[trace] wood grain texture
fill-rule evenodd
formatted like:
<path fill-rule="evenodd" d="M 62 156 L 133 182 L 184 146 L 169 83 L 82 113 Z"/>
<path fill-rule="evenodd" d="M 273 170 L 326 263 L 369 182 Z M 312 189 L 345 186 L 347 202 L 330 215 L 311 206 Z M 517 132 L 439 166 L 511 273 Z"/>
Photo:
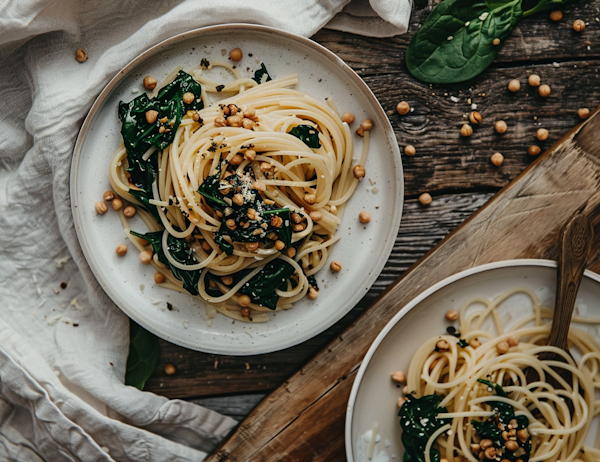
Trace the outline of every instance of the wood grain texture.
<path fill-rule="evenodd" d="M 596 217 L 600 214 L 600 144 L 596 139 L 600 129 L 600 116 L 597 112 L 580 126 L 567 135 L 470 218 L 448 236 L 379 297 L 372 306 L 348 329 L 291 378 L 266 398 L 239 427 L 233 435 L 208 461 L 327 461 L 344 459 L 343 432 L 346 406 L 353 378 L 364 355 L 377 334 L 399 309 L 431 285 L 459 271 L 482 264 L 510 258 L 555 258 L 557 251 L 555 245 L 562 223 L 587 202 L 586 212 Z M 600 246 L 600 239 L 596 239 L 596 246 Z"/>

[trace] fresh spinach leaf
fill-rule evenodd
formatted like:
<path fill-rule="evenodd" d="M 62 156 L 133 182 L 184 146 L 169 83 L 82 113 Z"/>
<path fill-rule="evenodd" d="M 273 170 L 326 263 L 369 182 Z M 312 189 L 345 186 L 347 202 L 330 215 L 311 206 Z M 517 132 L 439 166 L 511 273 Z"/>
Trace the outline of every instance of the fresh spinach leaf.
<path fill-rule="evenodd" d="M 464 339 L 459 339 L 458 345 L 462 348 L 465 348 L 469 346 L 469 343 Z"/>
<path fill-rule="evenodd" d="M 127 361 L 125 377 L 125 384 L 136 387 L 142 391 L 147 380 L 153 371 L 159 356 L 159 343 L 157 337 L 140 326 L 130 319 L 130 338 L 129 353 Z"/>
<path fill-rule="evenodd" d="M 417 398 L 411 395 L 406 396 L 407 400 L 399 410 L 400 424 L 402 431 L 401 439 L 405 450 L 403 462 L 424 462 L 425 447 L 430 437 L 441 427 L 451 422 L 449 419 L 438 419 L 437 414 L 447 412 L 446 407 L 438 407 L 442 399 L 437 394 L 432 394 Z M 438 449 L 431 447 L 430 454 L 431 461 L 439 462 L 441 458 Z"/>
<path fill-rule="evenodd" d="M 264 64 L 265 63 L 261 63 L 261 68 L 255 71 L 255 73 L 253 79 L 255 81 L 259 84 L 261 84 L 272 80 L 272 79 L 267 70 Z"/>
<path fill-rule="evenodd" d="M 289 133 L 294 136 L 298 138 L 303 142 L 309 147 L 314 148 L 319 148 L 321 145 L 319 139 L 319 134 L 318 130 L 313 127 L 309 125 L 298 125 L 292 129 Z"/>
<path fill-rule="evenodd" d="M 227 207 L 227 203 L 222 199 L 223 195 L 219 190 L 221 173 L 221 164 L 219 164 L 216 173 L 207 177 L 201 184 L 197 192 L 202 195 L 206 199 L 209 206 L 217 210 L 222 211 Z"/>
<path fill-rule="evenodd" d="M 295 272 L 294 267 L 288 263 L 280 259 L 275 259 L 265 265 L 262 270 L 258 273 L 240 289 L 240 293 L 249 295 L 254 303 L 264 306 L 275 311 L 279 297 L 274 290 L 281 288 L 285 288 L 287 281 Z"/>
<path fill-rule="evenodd" d="M 504 41 L 522 18 L 521 0 L 488 0 L 488 3 L 480 1 L 476 3 L 472 0 L 444 0 L 434 9 L 418 32 L 413 36 L 406 55 L 407 66 L 412 75 L 426 83 L 452 83 L 465 81 L 478 75 L 490 65 L 501 47 L 492 43 L 496 39 Z"/>

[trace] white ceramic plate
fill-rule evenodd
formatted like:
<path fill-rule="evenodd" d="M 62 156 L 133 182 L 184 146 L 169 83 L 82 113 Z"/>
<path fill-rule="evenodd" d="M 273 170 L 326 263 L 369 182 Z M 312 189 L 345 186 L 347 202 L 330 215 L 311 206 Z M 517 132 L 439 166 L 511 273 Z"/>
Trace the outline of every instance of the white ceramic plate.
<path fill-rule="evenodd" d="M 402 461 L 404 451 L 401 441 L 397 403 L 402 391 L 391 381 L 391 373 L 397 370 L 407 371 L 411 360 L 423 340 L 429 338 L 437 333 L 444 333 L 450 324 L 445 318 L 446 310 L 459 309 L 465 302 L 476 297 L 483 297 L 491 299 L 516 287 L 528 287 L 538 295 L 541 303 L 547 306 L 554 306 L 556 279 L 556 263 L 548 260 L 511 260 L 493 263 L 473 268 L 452 276 L 434 285 L 401 309 L 382 331 L 371 346 L 360 367 L 352 389 L 347 410 L 345 435 L 346 453 L 349 462 L 379 462 Z M 600 276 L 587 270 L 578 294 L 575 309 L 580 314 L 600 319 Z M 530 303 L 528 297 L 516 295 L 501 305 L 501 318 L 508 327 L 520 317 L 518 313 L 529 314 Z M 379 426 L 378 433 L 380 440 L 375 447 L 375 457 L 369 460 L 367 456 L 368 446 L 367 435 L 376 422 Z M 592 445 L 598 430 L 598 417 L 588 433 L 588 443 Z M 600 331 L 596 326 L 577 326 L 592 332 L 600 339 Z"/>
<path fill-rule="evenodd" d="M 100 94 L 83 125 L 76 144 L 71 173 L 71 199 L 76 231 L 85 256 L 98 281 L 116 304 L 135 321 L 162 338 L 185 347 L 218 354 L 245 355 L 271 352 L 293 346 L 318 334 L 343 317 L 367 292 L 383 268 L 391 251 L 399 226 L 403 202 L 403 177 L 399 150 L 393 131 L 381 106 L 363 81 L 337 56 L 308 39 L 267 27 L 237 24 L 204 28 L 168 39 L 145 52 L 123 69 Z M 114 211 L 98 217 L 93 206 L 110 186 L 107 175 L 110 158 L 121 142 L 117 105 L 120 100 L 129 101 L 143 92 L 142 80 L 145 75 L 155 76 L 159 82 L 178 66 L 188 69 L 198 64 L 203 57 L 209 60 L 226 60 L 230 49 L 241 47 L 245 56 L 237 66 L 249 77 L 264 62 L 273 78 L 298 73 L 300 82 L 298 88 L 320 98 L 333 97 L 340 111 L 352 111 L 356 117 L 353 129 L 365 118 L 372 118 L 371 146 L 366 166 L 366 176 L 347 205 L 343 221 L 338 230 L 342 238 L 334 247 L 331 258 L 342 262 L 343 270 L 335 275 L 325 268 L 316 276 L 321 289 L 317 301 L 303 300 L 290 310 L 273 314 L 271 322 L 259 324 L 239 323 L 219 314 L 210 328 L 203 303 L 195 298 L 155 286 L 152 267 L 141 265 L 136 252 L 130 252 L 124 257 L 117 257 L 114 249 L 118 243 L 126 241 L 120 221 Z M 362 209 L 370 212 L 373 220 L 366 226 L 360 224 L 357 218 Z M 145 231 L 143 224 L 134 221 L 131 229 Z M 355 151 L 360 152 L 362 139 L 355 137 Z M 166 311 L 166 301 L 176 307 L 178 311 Z"/>

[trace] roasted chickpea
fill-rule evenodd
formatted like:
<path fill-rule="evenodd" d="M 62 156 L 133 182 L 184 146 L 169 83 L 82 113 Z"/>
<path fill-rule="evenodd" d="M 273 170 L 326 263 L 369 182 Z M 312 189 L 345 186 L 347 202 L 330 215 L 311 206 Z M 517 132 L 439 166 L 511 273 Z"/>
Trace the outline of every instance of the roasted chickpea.
<path fill-rule="evenodd" d="M 251 300 L 249 296 L 247 295 L 241 295 L 238 300 L 239 305 L 243 307 L 247 307 L 251 304 Z"/>
<path fill-rule="evenodd" d="M 371 119 L 366 119 L 361 123 L 361 127 L 363 131 L 370 131 L 373 127 L 373 123 Z"/>
<path fill-rule="evenodd" d="M 313 300 L 317 299 L 318 295 L 318 291 L 314 288 L 312 287 L 310 287 L 307 294 L 309 299 Z"/>
<path fill-rule="evenodd" d="M 582 108 L 578 109 L 578 116 L 582 119 L 586 119 L 590 114 L 590 110 L 587 108 Z"/>
<path fill-rule="evenodd" d="M 335 260 L 331 262 L 330 267 L 331 271 L 333 272 L 337 272 L 341 271 L 342 267 L 341 263 L 339 261 Z"/>
<path fill-rule="evenodd" d="M 355 117 L 352 113 L 348 112 L 344 112 L 342 116 L 342 121 L 347 123 L 348 124 L 354 123 Z"/>
<path fill-rule="evenodd" d="M 237 61 L 236 62 L 241 60 L 243 56 L 242 50 L 239 48 L 235 48 L 230 51 L 230 57 L 233 61 Z"/>
<path fill-rule="evenodd" d="M 366 224 L 370 222 L 371 221 L 371 217 L 369 213 L 365 211 L 361 211 L 359 214 L 359 221 L 364 224 Z"/>
<path fill-rule="evenodd" d="M 158 112 L 155 110 L 150 110 L 145 113 L 145 115 L 146 121 L 151 124 L 155 123 L 158 117 Z"/>
<path fill-rule="evenodd" d="M 359 178 L 359 179 L 364 177 L 366 172 L 365 173 L 365 169 L 362 165 L 358 164 L 353 168 L 353 173 L 355 177 L 355 178 Z"/>
<path fill-rule="evenodd" d="M 454 310 L 448 310 L 446 313 L 446 319 L 449 321 L 453 322 L 457 320 L 459 316 L 459 315 L 458 311 Z"/>
<path fill-rule="evenodd" d="M 405 374 L 401 371 L 397 371 L 393 372 L 391 377 L 393 382 L 394 382 L 398 384 L 402 384 L 402 385 L 406 383 L 406 378 Z"/>
<path fill-rule="evenodd" d="M 116 246 L 116 252 L 118 256 L 123 256 L 127 253 L 128 247 L 126 244 L 122 243 L 121 243 Z"/>
<path fill-rule="evenodd" d="M 95 209 L 98 214 L 101 215 L 107 212 L 108 208 L 107 204 L 103 201 L 99 201 L 95 203 Z"/>
<path fill-rule="evenodd" d="M 550 12 L 550 19 L 553 21 L 559 21 L 563 18 L 563 14 L 561 11 L 557 10 Z"/>
<path fill-rule="evenodd" d="M 549 85 L 544 84 L 540 86 L 538 90 L 540 96 L 544 97 L 548 97 L 550 95 L 551 91 L 551 89 Z"/>
<path fill-rule="evenodd" d="M 112 207 L 115 211 L 118 211 L 122 209 L 123 207 L 123 201 L 119 198 L 114 198 L 111 203 Z"/>
<path fill-rule="evenodd" d="M 165 276 L 161 273 L 160 272 L 156 272 L 154 276 L 154 281 L 157 283 L 162 283 L 166 280 Z"/>
<path fill-rule="evenodd" d="M 534 156 L 536 156 L 540 154 L 541 153 L 541 149 L 540 147 L 536 145 L 533 145 L 529 147 L 528 151 L 529 155 Z"/>
<path fill-rule="evenodd" d="M 543 141 L 547 140 L 549 136 L 549 134 L 548 130 L 543 128 L 539 128 L 536 133 L 536 136 L 538 140 Z"/>
<path fill-rule="evenodd" d="M 540 86 L 541 80 L 539 75 L 535 74 L 531 74 L 528 78 L 528 84 L 531 86 L 536 87 Z"/>
<path fill-rule="evenodd" d="M 514 79 L 509 82 L 508 87 L 509 91 L 514 92 L 516 92 L 520 90 L 521 86 L 521 84 L 519 80 L 518 79 Z"/>
<path fill-rule="evenodd" d="M 583 32 L 585 29 L 585 22 L 579 19 L 577 19 L 573 24 L 573 29 L 577 32 Z"/>
<path fill-rule="evenodd" d="M 145 250 L 145 251 L 140 252 L 139 257 L 141 263 L 146 265 L 150 263 L 152 260 L 152 253 L 148 251 Z"/>
<path fill-rule="evenodd" d="M 421 204 L 425 206 L 430 204 L 432 202 L 432 198 L 430 194 L 428 193 L 424 193 L 419 196 L 419 200 Z"/>
<path fill-rule="evenodd" d="M 506 132 L 507 130 L 507 124 L 502 120 L 498 120 L 495 124 L 495 128 L 496 132 L 502 134 Z"/>
<path fill-rule="evenodd" d="M 143 80 L 143 84 L 146 89 L 150 90 L 154 90 L 158 82 L 157 79 L 151 76 L 145 76 Z"/>
<path fill-rule="evenodd" d="M 472 135 L 473 131 L 472 127 L 468 124 L 464 124 L 461 128 L 460 130 L 460 134 L 464 137 L 468 137 Z"/>
<path fill-rule="evenodd" d="M 416 154 L 416 150 L 414 146 L 412 145 L 407 145 L 404 149 L 405 154 L 408 156 L 413 156 Z"/>
<path fill-rule="evenodd" d="M 410 110 L 410 105 L 405 101 L 401 101 L 401 102 L 397 104 L 396 108 L 397 112 L 401 115 L 406 115 Z"/>
<path fill-rule="evenodd" d="M 171 364 L 167 364 L 164 366 L 164 370 L 165 374 L 170 375 L 171 375 L 175 374 L 176 370 L 175 366 Z"/>
<path fill-rule="evenodd" d="M 491 161 L 494 165 L 498 167 L 502 165 L 504 158 L 504 157 L 501 153 L 497 152 L 491 156 Z"/>
<path fill-rule="evenodd" d="M 123 213 L 126 217 L 130 218 L 134 216 L 136 213 L 136 209 L 134 206 L 130 205 L 123 209 Z"/>

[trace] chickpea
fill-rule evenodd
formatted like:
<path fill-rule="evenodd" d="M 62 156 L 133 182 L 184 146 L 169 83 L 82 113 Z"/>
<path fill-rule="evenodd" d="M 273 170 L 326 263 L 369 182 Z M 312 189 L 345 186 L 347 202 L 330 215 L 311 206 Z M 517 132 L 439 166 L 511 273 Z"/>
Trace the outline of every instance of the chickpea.
<path fill-rule="evenodd" d="M 154 124 L 156 121 L 158 117 L 158 112 L 154 110 L 150 110 L 145 113 L 145 115 L 146 121 L 151 124 Z"/>
<path fill-rule="evenodd" d="M 585 22 L 579 19 L 577 19 L 573 24 L 573 29 L 577 32 L 583 32 L 585 29 Z"/>
<path fill-rule="evenodd" d="M 236 224 L 234 220 L 232 219 L 230 219 L 226 221 L 226 223 L 227 227 L 232 230 L 236 229 Z"/>
<path fill-rule="evenodd" d="M 255 108 L 250 107 L 243 111 L 243 116 L 246 118 L 251 119 L 255 117 L 256 116 L 256 112 Z"/>
<path fill-rule="evenodd" d="M 161 273 L 160 272 L 156 272 L 154 276 L 154 281 L 157 283 L 162 283 L 166 280 L 165 276 Z"/>
<path fill-rule="evenodd" d="M 296 249 L 292 247 L 291 247 L 287 249 L 287 256 L 290 258 L 294 258 L 296 254 Z"/>
<path fill-rule="evenodd" d="M 237 116 L 232 116 L 228 117 L 227 122 L 228 125 L 232 127 L 241 127 L 242 125 L 242 117 L 235 115 Z"/>
<path fill-rule="evenodd" d="M 119 198 L 114 198 L 111 204 L 113 209 L 116 211 L 118 211 L 122 209 L 123 205 L 123 201 Z"/>
<path fill-rule="evenodd" d="M 241 307 L 240 314 L 244 317 L 250 318 L 251 311 L 250 308 L 246 307 L 242 308 Z"/>
<path fill-rule="evenodd" d="M 354 123 L 355 117 L 352 113 L 348 112 L 344 112 L 342 116 L 342 121 L 347 123 L 348 124 Z"/>
<path fill-rule="evenodd" d="M 494 448 L 492 447 L 488 448 L 487 448 L 484 453 L 486 458 L 489 459 L 495 459 L 496 455 L 496 452 Z"/>
<path fill-rule="evenodd" d="M 405 154 L 409 156 L 413 156 L 416 154 L 416 150 L 414 146 L 412 145 L 407 145 L 404 149 Z"/>
<path fill-rule="evenodd" d="M 278 228 L 282 226 L 283 222 L 283 220 L 281 217 L 277 216 L 275 216 L 271 217 L 270 225 Z"/>
<path fill-rule="evenodd" d="M 518 346 L 520 342 L 518 338 L 510 336 L 507 340 L 507 342 L 510 347 L 514 347 Z"/>
<path fill-rule="evenodd" d="M 318 299 L 317 298 L 318 296 L 318 292 L 315 288 L 311 287 L 310 287 L 308 291 L 308 298 L 312 300 Z"/>
<path fill-rule="evenodd" d="M 118 256 L 124 256 L 127 252 L 128 248 L 126 244 L 121 243 L 116 246 L 116 252 Z"/>
<path fill-rule="evenodd" d="M 244 157 L 246 160 L 253 161 L 256 159 L 256 152 L 253 150 L 248 150 L 244 153 Z"/>
<path fill-rule="evenodd" d="M 310 218 L 315 222 L 317 222 L 321 220 L 322 218 L 322 213 L 319 211 L 313 211 L 309 213 Z"/>
<path fill-rule="evenodd" d="M 230 51 L 230 57 L 233 61 L 237 61 L 236 62 L 241 60 L 243 56 L 242 50 L 239 48 L 235 48 Z"/>
<path fill-rule="evenodd" d="M 480 448 L 483 450 L 485 450 L 492 447 L 493 445 L 493 441 L 489 439 L 484 439 L 478 444 L 480 444 Z"/>
<path fill-rule="evenodd" d="M 364 135 L 364 131 L 362 127 L 360 127 L 356 130 L 356 134 L 361 137 L 365 136 Z"/>
<path fill-rule="evenodd" d="M 509 91 L 514 92 L 516 92 L 520 90 L 521 86 L 521 84 L 519 80 L 518 79 L 514 79 L 509 82 L 508 87 Z"/>
<path fill-rule="evenodd" d="M 482 122 L 482 117 L 480 113 L 476 111 L 472 111 L 469 115 L 469 120 L 474 124 L 478 124 Z"/>
<path fill-rule="evenodd" d="M 495 128 L 496 132 L 502 134 L 506 132 L 507 130 L 507 124 L 502 120 L 498 120 L 495 125 Z"/>
<path fill-rule="evenodd" d="M 441 351 L 445 351 L 449 350 L 450 346 L 448 342 L 446 340 L 442 339 L 441 339 L 437 341 L 436 346 L 437 350 Z"/>
<path fill-rule="evenodd" d="M 185 92 L 182 97 L 182 101 L 186 104 L 190 104 L 194 102 L 195 96 L 192 92 Z"/>
<path fill-rule="evenodd" d="M 529 436 L 528 430 L 525 427 L 524 429 L 518 430 L 516 434 L 517 438 L 523 443 L 524 443 L 528 440 Z"/>
<path fill-rule="evenodd" d="M 244 201 L 243 195 L 239 193 L 238 193 L 234 195 L 232 199 L 233 203 L 234 203 L 239 206 L 243 205 Z"/>
<path fill-rule="evenodd" d="M 275 243 L 275 248 L 280 251 L 284 249 L 285 247 L 285 243 L 283 241 L 279 240 L 278 239 Z"/>
<path fill-rule="evenodd" d="M 76 59 L 79 63 L 83 63 L 84 62 L 88 59 L 88 55 L 86 51 L 82 48 L 80 48 L 76 50 L 75 55 Z"/>
<path fill-rule="evenodd" d="M 505 354 L 509 351 L 510 347 L 507 341 L 501 341 L 503 342 L 499 342 L 496 346 L 496 349 L 499 355 Z"/>
<path fill-rule="evenodd" d="M 97 214 L 101 215 L 107 212 L 108 208 L 107 204 L 103 201 L 99 201 L 95 203 L 95 209 L 97 213 Z"/>
<path fill-rule="evenodd" d="M 540 154 L 541 153 L 541 149 L 540 147 L 536 145 L 533 145 L 529 147 L 528 151 L 529 155 L 534 156 L 536 156 Z"/>
<path fill-rule="evenodd" d="M 227 276 L 222 276 L 221 279 L 222 283 L 229 286 L 230 285 L 233 283 L 233 277 L 230 275 L 225 275 Z"/>
<path fill-rule="evenodd" d="M 260 165 L 260 169 L 263 173 L 270 172 L 273 170 L 274 166 L 268 162 L 262 162 Z"/>
<path fill-rule="evenodd" d="M 223 127 L 227 126 L 227 121 L 222 117 L 218 116 L 214 119 L 214 123 L 215 127 Z"/>
<path fill-rule="evenodd" d="M 492 43 L 492 44 L 496 46 L 500 44 L 501 42 L 499 38 L 495 38 Z"/>
<path fill-rule="evenodd" d="M 505 447 L 510 451 L 515 451 L 519 448 L 519 444 L 515 441 L 513 440 L 509 440 L 505 442 Z"/>
<path fill-rule="evenodd" d="M 425 206 L 430 204 L 432 202 L 432 198 L 430 194 L 428 193 L 424 193 L 419 196 L 419 200 L 421 204 Z"/>
<path fill-rule="evenodd" d="M 243 162 L 243 158 L 241 155 L 237 154 L 232 157 L 232 159 L 228 162 L 232 165 L 239 165 Z"/>
<path fill-rule="evenodd" d="M 249 208 L 247 212 L 247 216 L 249 220 L 256 220 L 257 218 L 257 213 L 255 209 L 251 208 Z"/>
<path fill-rule="evenodd" d="M 265 184 L 259 181 L 255 181 L 252 185 L 252 188 L 258 191 L 262 191 L 262 192 L 266 191 L 266 187 Z"/>
<path fill-rule="evenodd" d="M 157 79 L 151 76 L 145 76 L 143 80 L 143 84 L 146 89 L 150 90 L 154 90 L 158 83 Z"/>
<path fill-rule="evenodd" d="M 139 255 L 139 258 L 141 262 L 141 263 L 146 265 L 150 263 L 152 260 L 152 253 L 148 251 L 144 250 L 146 251 L 142 251 Z"/>
<path fill-rule="evenodd" d="M 550 12 L 550 19 L 553 21 L 559 21 L 563 18 L 563 14 L 561 11 L 557 10 Z"/>
<path fill-rule="evenodd" d="M 543 128 L 539 128 L 536 133 L 537 140 L 544 141 L 548 139 L 549 134 L 548 130 Z"/>
<path fill-rule="evenodd" d="M 370 222 L 371 221 L 371 217 L 369 213 L 365 211 L 361 211 L 359 214 L 359 221 L 364 224 L 366 224 Z"/>
<path fill-rule="evenodd" d="M 246 249 L 250 252 L 255 252 L 259 247 L 259 243 L 257 242 L 254 242 L 250 243 L 246 243 Z"/>
<path fill-rule="evenodd" d="M 468 124 L 464 124 L 461 128 L 460 130 L 460 134 L 464 137 L 468 137 L 472 135 L 473 131 L 472 127 Z"/>
<path fill-rule="evenodd" d="M 473 348 L 475 349 L 481 346 L 481 342 L 476 338 L 469 340 L 469 345 Z"/>
<path fill-rule="evenodd" d="M 586 119 L 590 114 L 590 110 L 587 108 L 582 108 L 578 109 L 578 116 L 582 119 Z"/>
<path fill-rule="evenodd" d="M 303 221 L 305 217 L 297 213 L 293 213 L 291 216 L 292 221 L 294 221 L 294 223 L 299 223 Z"/>
<path fill-rule="evenodd" d="M 531 74 L 528 78 L 528 84 L 533 87 L 537 87 L 540 86 L 541 80 L 539 75 L 535 74 Z"/>
<path fill-rule="evenodd" d="M 406 378 L 405 374 L 401 371 L 396 371 L 392 373 L 391 377 L 393 382 L 403 385 L 406 384 Z"/>
<path fill-rule="evenodd" d="M 159 129 L 159 133 L 161 133 L 161 134 L 166 132 L 166 128 L 164 126 L 160 126 Z"/>
<path fill-rule="evenodd" d="M 314 194 L 305 194 L 304 199 L 304 200 L 307 204 L 312 205 L 316 203 L 316 195 Z"/>
<path fill-rule="evenodd" d="M 202 123 L 203 121 L 200 116 L 198 112 L 194 111 L 193 115 L 192 113 L 192 118 L 194 122 Z"/>
<path fill-rule="evenodd" d="M 164 371 L 167 375 L 171 375 L 175 374 L 176 370 L 175 366 L 171 364 L 166 364 L 164 367 Z"/>
<path fill-rule="evenodd" d="M 254 123 L 251 119 L 247 118 L 244 118 L 242 121 L 242 127 L 247 130 L 252 130 L 254 127 Z"/>
<path fill-rule="evenodd" d="M 292 230 L 295 232 L 301 232 L 305 230 L 306 229 L 306 225 L 302 223 L 300 223 L 292 226 Z"/>
<path fill-rule="evenodd" d="M 448 310 L 445 315 L 447 320 L 453 322 L 457 320 L 459 316 L 459 315 L 458 311 L 454 310 Z"/>
<path fill-rule="evenodd" d="M 361 124 L 361 129 L 362 127 L 363 131 L 370 131 L 373 127 L 373 123 L 371 119 L 365 119 Z"/>
<path fill-rule="evenodd" d="M 336 215 L 337 215 L 337 211 L 338 211 L 336 206 L 335 205 L 331 205 L 333 206 L 330 206 L 330 210 L 329 210 L 331 214 Z"/>
<path fill-rule="evenodd" d="M 358 165 L 354 166 L 353 171 L 354 176 L 359 179 L 364 177 L 366 173 L 364 166 L 357 164 Z"/>
<path fill-rule="evenodd" d="M 550 95 L 551 91 L 551 89 L 549 85 L 545 84 L 543 85 L 541 85 L 538 90 L 540 96 L 544 97 L 548 97 Z"/>
<path fill-rule="evenodd" d="M 103 198 L 106 201 L 111 201 L 113 200 L 115 196 L 113 192 L 109 190 L 105 192 L 104 191 Z"/>
<path fill-rule="evenodd" d="M 491 161 L 494 165 L 498 167 L 502 165 L 504 158 L 504 157 L 501 153 L 497 152 L 491 156 Z"/>
<path fill-rule="evenodd" d="M 396 108 L 397 112 L 401 115 L 406 115 L 410 110 L 410 105 L 405 101 L 401 101 L 401 102 L 397 104 Z"/>
<path fill-rule="evenodd" d="M 340 272 L 342 268 L 342 266 L 340 262 L 336 260 L 335 260 L 331 262 L 330 267 L 331 271 L 334 272 Z"/>
<path fill-rule="evenodd" d="M 126 217 L 130 218 L 134 216 L 136 213 L 136 209 L 134 206 L 130 205 L 124 208 L 123 213 Z"/>

